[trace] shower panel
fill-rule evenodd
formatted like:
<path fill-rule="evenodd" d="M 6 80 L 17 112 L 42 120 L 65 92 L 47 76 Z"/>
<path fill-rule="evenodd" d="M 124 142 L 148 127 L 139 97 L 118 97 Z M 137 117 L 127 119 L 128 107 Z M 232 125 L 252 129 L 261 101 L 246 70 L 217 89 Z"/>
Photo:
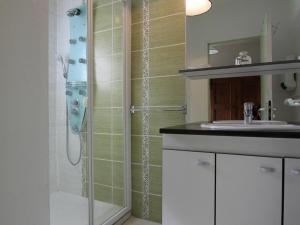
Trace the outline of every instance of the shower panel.
<path fill-rule="evenodd" d="M 69 41 L 70 49 L 68 62 L 68 72 L 64 74 L 66 81 L 66 89 L 67 121 L 67 149 L 66 149 L 69 162 L 74 166 L 80 162 L 82 154 L 83 148 L 83 141 L 82 133 L 85 123 L 85 117 L 87 105 L 87 65 L 86 52 L 87 44 L 86 40 L 87 34 L 87 21 L 86 4 L 82 4 L 80 7 L 68 10 L 67 15 L 70 21 L 70 37 Z M 75 162 L 71 160 L 70 153 L 69 145 L 68 143 L 69 129 L 71 129 L 72 133 L 78 136 L 80 141 L 79 154 L 78 158 Z"/>

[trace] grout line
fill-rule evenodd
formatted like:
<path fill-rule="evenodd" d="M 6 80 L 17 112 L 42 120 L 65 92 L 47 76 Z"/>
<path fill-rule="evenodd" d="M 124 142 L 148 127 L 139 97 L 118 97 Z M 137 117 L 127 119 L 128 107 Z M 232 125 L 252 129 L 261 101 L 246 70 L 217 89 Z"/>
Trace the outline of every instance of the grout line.
<path fill-rule="evenodd" d="M 101 158 L 93 157 L 94 160 L 103 161 L 110 162 L 115 163 L 113 162 L 120 163 L 124 163 L 124 161 L 120 161 L 111 159 L 105 159 Z"/>
<path fill-rule="evenodd" d="M 113 189 L 113 186 L 102 184 L 94 182 L 94 186 L 95 185 L 106 187 Z"/>
<path fill-rule="evenodd" d="M 162 136 L 156 135 L 147 135 L 150 137 L 158 138 L 162 138 Z M 142 133 L 141 135 L 135 134 L 130 135 L 132 136 L 139 137 L 143 137 Z"/>
<path fill-rule="evenodd" d="M 113 192 L 113 188 L 114 189 L 122 190 L 123 192 L 124 188 L 109 186 L 111 185 L 107 185 L 94 182 L 94 185 L 103 186 L 104 187 L 111 188 Z"/>
<path fill-rule="evenodd" d="M 105 54 L 100 56 L 96 56 L 95 58 L 95 56 L 91 59 L 95 60 L 100 59 L 105 57 L 116 56 L 121 56 L 124 54 L 119 52 L 115 52 L 111 54 Z"/>
<path fill-rule="evenodd" d="M 182 107 L 182 105 L 177 106 L 179 105 L 160 105 L 158 106 L 146 106 L 149 108 L 171 108 L 178 107 Z M 139 106 L 135 106 L 138 108 L 139 108 Z M 141 105 L 140 107 L 142 107 Z"/>
<path fill-rule="evenodd" d="M 111 5 L 113 5 L 113 4 L 121 2 L 121 0 L 117 0 L 115 1 L 111 1 L 113 2 L 98 5 L 92 9 L 94 9 L 94 10 L 99 8 Z"/>
<path fill-rule="evenodd" d="M 157 194 L 149 193 L 149 195 L 157 196 L 158 197 L 162 197 L 162 195 Z M 137 192 L 135 193 L 143 194 L 143 192 L 132 189 L 132 192 Z"/>
<path fill-rule="evenodd" d="M 94 107 L 94 109 L 100 109 L 101 111 L 101 109 L 105 110 L 114 109 L 123 109 L 123 107 Z"/>
<path fill-rule="evenodd" d="M 122 29 L 122 26 L 117 26 L 119 27 L 114 27 L 102 30 L 100 30 L 94 31 L 94 35 L 97 34 L 105 32 L 114 30 L 118 29 Z"/>
<path fill-rule="evenodd" d="M 119 187 L 115 187 L 108 185 L 103 184 L 95 182 L 92 184 L 100 186 L 107 187 L 120 190 L 124 190 L 124 188 Z M 87 182 L 83 182 L 86 183 L 87 185 Z"/>
<path fill-rule="evenodd" d="M 96 82 L 95 81 L 94 86 L 100 86 L 104 84 L 113 84 L 121 82 L 123 82 L 123 80 L 112 80 L 108 81 Z"/>
<path fill-rule="evenodd" d="M 162 165 L 150 164 L 148 165 L 151 167 L 155 167 L 162 168 Z M 143 163 L 140 163 L 132 162 L 132 165 L 141 166 L 143 166 Z"/>
<path fill-rule="evenodd" d="M 108 31 L 112 31 L 120 29 L 124 28 L 122 27 L 124 26 L 119 26 L 117 27 L 109 28 L 102 30 L 98 30 L 94 32 L 94 36 L 96 33 L 96 35 L 100 33 L 103 33 Z"/>
<path fill-rule="evenodd" d="M 112 4 L 111 10 L 112 16 L 111 14 L 112 24 L 112 28 L 111 32 L 112 38 L 112 43 L 111 54 L 113 54 L 114 50 L 114 16 L 114 8 Z M 113 140 L 114 139 L 110 138 L 110 156 L 112 160 L 113 158 Z M 112 187 L 114 187 L 114 164 L 112 161 L 111 165 L 112 173 Z M 114 119 L 113 115 L 111 118 L 111 122 L 110 127 L 112 131 L 113 129 Z M 111 72 L 110 70 L 110 75 L 112 78 L 113 74 L 113 67 L 112 69 L 113 61 L 110 66 Z M 110 101 L 112 104 L 113 100 L 113 94 L 111 90 L 110 95 Z M 112 201 L 114 204 L 114 192 L 112 189 Z M 111 58 L 112 60 L 112 57 Z"/>
<path fill-rule="evenodd" d="M 149 22 L 162 19 L 174 16 L 183 15 L 185 15 L 185 12 L 183 11 L 181 12 L 175 13 L 163 16 L 157 17 L 156 17 L 149 19 Z M 141 24 L 144 22 L 142 21 L 137 21 L 139 22 L 135 22 L 130 25 L 133 25 Z"/>
<path fill-rule="evenodd" d="M 176 106 L 178 105 L 167 106 L 160 105 L 156 106 L 147 106 L 147 108 L 154 108 L 152 109 L 159 108 L 157 109 L 164 108 L 178 108 L 182 107 L 182 105 Z M 136 109 L 138 109 L 142 108 L 143 110 L 143 106 L 141 105 L 134 105 Z M 173 111 L 176 112 L 178 111 Z"/>
<path fill-rule="evenodd" d="M 125 134 L 113 133 L 103 133 L 93 132 L 93 134 L 102 135 L 106 135 L 117 136 L 121 136 Z"/>
<path fill-rule="evenodd" d="M 124 190 L 124 188 L 118 187 L 113 187 L 113 189 Z"/>
<path fill-rule="evenodd" d="M 171 14 L 159 17 L 157 17 L 150 19 L 150 21 L 154 21 L 167 18 L 170 17 L 181 15 L 185 15 L 185 12 L 183 11 L 180 12 Z"/>
<path fill-rule="evenodd" d="M 174 75 L 167 75 L 155 76 L 151 76 L 145 79 L 150 79 L 163 78 L 178 77 L 182 77 L 182 75 L 181 74 L 178 74 Z M 145 78 L 139 77 L 137 78 L 132 78 L 131 81 L 139 80 L 143 80 Z"/>
<path fill-rule="evenodd" d="M 181 42 L 181 43 L 166 45 L 162 45 L 155 47 L 149 47 L 148 50 L 152 50 L 159 49 L 163 48 L 174 47 L 182 45 L 186 45 L 186 42 Z M 143 50 L 141 49 L 137 49 L 139 50 L 132 50 L 131 52 L 133 53 L 138 52 L 142 52 Z"/>

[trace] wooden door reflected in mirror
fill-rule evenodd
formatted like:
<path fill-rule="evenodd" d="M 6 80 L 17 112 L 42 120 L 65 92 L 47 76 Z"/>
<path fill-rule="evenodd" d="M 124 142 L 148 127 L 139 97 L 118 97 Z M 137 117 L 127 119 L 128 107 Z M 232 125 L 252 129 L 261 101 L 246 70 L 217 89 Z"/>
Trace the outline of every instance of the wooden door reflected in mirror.
<path fill-rule="evenodd" d="M 210 79 L 210 88 L 211 110 L 211 118 L 213 121 L 222 120 L 242 120 L 244 116 L 243 115 L 243 102 L 254 102 L 254 108 L 253 113 L 255 121 L 261 119 L 258 111 L 261 106 L 261 99 L 260 76 L 254 76 L 252 77 L 224 78 L 220 79 Z"/>

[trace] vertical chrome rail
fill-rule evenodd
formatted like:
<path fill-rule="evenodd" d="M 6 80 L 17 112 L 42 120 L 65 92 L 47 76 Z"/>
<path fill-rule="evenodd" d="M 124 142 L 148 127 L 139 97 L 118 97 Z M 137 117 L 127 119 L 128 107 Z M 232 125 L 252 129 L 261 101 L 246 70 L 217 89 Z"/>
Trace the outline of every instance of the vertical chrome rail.
<path fill-rule="evenodd" d="M 124 191 L 125 189 L 125 205 L 128 211 L 130 211 L 132 206 L 131 191 L 131 116 L 130 112 L 131 102 L 131 0 L 123 0 L 124 5 L 123 10 L 123 41 L 124 51 L 123 60 L 123 69 L 125 76 L 124 75 L 123 94 L 123 99 L 124 105 L 123 109 L 124 121 L 124 126 L 125 130 L 124 141 L 125 145 L 124 150 L 125 168 L 124 166 L 125 171 L 124 182 L 125 186 Z"/>
<path fill-rule="evenodd" d="M 93 79 L 94 57 L 94 52 L 93 45 L 94 47 L 93 30 L 93 0 L 87 0 L 87 55 L 88 67 L 87 65 L 88 71 L 88 96 L 87 119 L 87 139 L 88 173 L 88 189 L 89 221 L 89 225 L 94 225 L 94 190 L 93 179 L 94 175 L 93 166 L 93 122 L 92 124 L 93 118 Z"/>

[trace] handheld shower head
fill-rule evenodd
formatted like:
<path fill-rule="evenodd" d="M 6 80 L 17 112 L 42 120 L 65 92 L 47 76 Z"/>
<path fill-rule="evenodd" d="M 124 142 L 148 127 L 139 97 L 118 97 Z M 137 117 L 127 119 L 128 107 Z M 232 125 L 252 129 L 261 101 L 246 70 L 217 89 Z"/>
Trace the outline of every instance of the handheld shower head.
<path fill-rule="evenodd" d="M 67 80 L 68 74 L 68 68 L 66 66 L 63 58 L 62 55 L 58 55 L 58 61 L 61 63 L 62 67 L 64 79 L 65 77 Z"/>
<path fill-rule="evenodd" d="M 75 9 L 71 9 L 67 11 L 67 16 L 71 17 L 75 16 L 79 16 L 81 14 L 81 10 L 77 8 L 73 8 Z"/>

